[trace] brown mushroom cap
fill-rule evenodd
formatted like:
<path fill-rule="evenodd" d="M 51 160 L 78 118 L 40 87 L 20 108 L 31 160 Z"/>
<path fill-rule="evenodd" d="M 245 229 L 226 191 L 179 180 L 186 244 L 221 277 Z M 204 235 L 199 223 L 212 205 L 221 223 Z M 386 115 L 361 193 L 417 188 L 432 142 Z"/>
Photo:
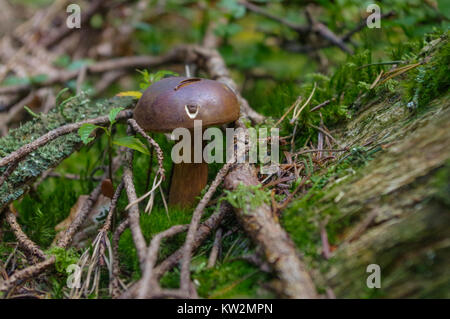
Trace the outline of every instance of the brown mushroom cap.
<path fill-rule="evenodd" d="M 175 77 L 169 77 L 161 80 L 151 85 L 143 94 L 134 111 L 134 118 L 141 127 L 146 131 L 159 132 L 170 132 L 176 128 L 182 127 L 190 129 L 194 129 L 194 120 L 202 120 L 203 127 L 207 127 L 215 125 L 219 125 L 232 122 L 238 119 L 239 115 L 239 104 L 236 96 L 232 90 L 227 86 L 217 81 L 199 78 Z"/>

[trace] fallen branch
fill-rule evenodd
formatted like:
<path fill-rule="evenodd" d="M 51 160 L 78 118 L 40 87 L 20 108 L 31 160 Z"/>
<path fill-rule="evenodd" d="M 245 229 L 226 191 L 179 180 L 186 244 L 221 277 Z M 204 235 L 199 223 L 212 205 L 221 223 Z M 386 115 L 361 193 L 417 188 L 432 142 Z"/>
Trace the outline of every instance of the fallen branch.
<path fill-rule="evenodd" d="M 119 278 L 120 272 L 120 268 L 118 256 L 118 247 L 121 234 L 124 232 L 129 225 L 128 217 L 119 225 L 114 233 L 113 238 L 112 249 L 113 247 L 112 269 L 111 274 L 112 272 L 112 276 L 110 279 L 110 291 L 112 298 L 117 298 L 121 295 L 121 291 L 119 285 L 120 280 Z"/>
<path fill-rule="evenodd" d="M 185 59 L 183 55 L 185 48 L 181 47 L 175 49 L 164 55 L 160 56 L 137 56 L 117 58 L 112 59 L 99 62 L 89 65 L 86 69 L 86 74 L 99 74 L 111 71 L 129 69 L 133 70 L 137 68 L 149 68 L 163 65 L 172 62 L 181 62 Z M 77 78 L 79 74 L 79 70 L 74 70 L 72 71 L 63 71 L 56 75 L 42 82 L 36 83 L 15 85 L 0 87 L 0 95 L 24 93 L 29 91 L 33 88 L 45 87 L 63 83 L 73 79 Z"/>
<path fill-rule="evenodd" d="M 158 253 L 161 241 L 166 238 L 171 237 L 184 231 L 188 229 L 188 225 L 176 225 L 154 236 L 149 246 L 147 253 L 145 265 L 145 270 L 142 277 L 141 282 L 141 288 L 138 294 L 138 298 L 140 299 L 149 297 L 151 289 L 152 295 L 157 294 L 161 291 L 161 289 L 154 274 L 154 266 L 156 263 L 158 257 Z"/>
<path fill-rule="evenodd" d="M 213 231 L 219 226 L 226 214 L 231 213 L 231 206 L 226 203 L 222 203 L 218 211 L 214 213 L 203 223 L 199 227 L 196 233 L 194 241 L 192 245 L 192 251 L 195 251 L 204 241 L 210 234 Z M 177 265 L 181 259 L 183 255 L 184 246 L 182 246 L 154 268 L 153 273 L 154 278 L 158 280 L 168 271 Z M 140 279 L 119 297 L 125 299 L 136 297 L 142 283 Z M 116 241 L 116 233 L 114 237 Z M 153 296 L 151 297 L 155 298 L 158 296 Z M 116 298 L 117 295 L 112 297 Z"/>
<path fill-rule="evenodd" d="M 5 216 L 6 220 L 10 226 L 19 244 L 23 248 L 32 255 L 40 258 L 41 259 L 45 259 L 46 257 L 43 251 L 32 241 L 28 237 L 23 231 L 17 221 L 15 214 L 11 210 L 7 210 Z"/>
<path fill-rule="evenodd" d="M 200 220 L 203 214 L 205 208 L 207 204 L 210 200 L 215 191 L 222 181 L 228 172 L 232 164 L 233 163 L 226 163 L 220 170 L 206 193 L 194 211 L 188 231 L 183 249 L 183 256 L 181 264 L 180 287 L 181 290 L 188 291 L 190 283 L 190 266 L 191 256 L 195 239 L 196 234 Z"/>
<path fill-rule="evenodd" d="M 145 270 L 146 254 L 146 243 L 140 227 L 140 216 L 139 209 L 137 204 L 133 204 L 128 210 L 128 217 L 129 225 L 131 232 L 136 248 L 140 266 L 142 272 L 146 271 Z M 130 148 L 126 152 L 126 164 L 124 168 L 123 177 L 124 184 L 128 199 L 129 203 L 134 203 L 137 199 L 136 193 L 133 181 L 132 165 L 133 157 L 133 152 Z"/>
<path fill-rule="evenodd" d="M 214 240 L 213 246 L 211 250 L 211 252 L 209 256 L 207 268 L 211 268 L 215 266 L 217 258 L 218 257 L 221 245 L 222 235 L 222 228 L 219 228 L 216 232 L 216 234 Z"/>
<path fill-rule="evenodd" d="M 2 167 L 19 160 L 24 157 L 38 148 L 59 137 L 63 135 L 71 133 L 77 131 L 82 125 L 87 124 L 103 125 L 109 123 L 109 118 L 107 115 L 96 118 L 69 124 L 59 127 L 58 128 L 48 132 L 32 142 L 21 147 L 7 156 L 0 159 L 0 167 Z M 116 118 L 118 120 L 130 118 L 132 115 L 132 110 L 124 110 L 119 113 Z"/>
<path fill-rule="evenodd" d="M 261 245 L 267 259 L 281 280 L 286 289 L 284 291 L 285 295 L 290 298 L 316 298 L 317 296 L 314 286 L 305 266 L 298 256 L 295 246 L 283 228 L 273 219 L 270 207 L 264 204 L 256 209 L 247 208 L 247 214 L 241 209 L 235 209 L 236 216 L 241 222 L 244 228 L 257 245 Z M 237 86 L 230 77 L 224 61 L 220 54 L 216 50 L 212 49 L 197 48 L 196 51 L 204 57 L 204 66 L 212 78 L 224 83 L 235 89 Z M 228 174 L 225 178 L 224 183 L 226 188 L 234 191 L 241 181 L 245 185 L 259 185 L 260 183 L 256 177 L 256 171 L 254 167 L 247 164 L 237 164 Z M 248 103 L 244 98 L 240 97 L 241 107 L 245 108 Z M 241 121 L 237 121 L 235 125 L 247 130 Z M 237 154 L 238 161 L 241 155 Z"/>
<path fill-rule="evenodd" d="M 289 298 L 317 298 L 317 294 L 313 283 L 304 263 L 299 258 L 294 244 L 285 231 L 274 219 L 270 208 L 267 204 L 263 204 L 257 208 L 246 207 L 246 209 L 240 208 L 235 208 L 236 215 L 247 232 L 257 245 L 261 246 L 262 249 L 268 262 L 275 271 L 283 286 L 283 294 Z M 247 164 L 241 164 L 230 171 L 225 180 L 225 187 L 230 190 L 236 189 L 240 183 L 247 185 L 260 185 L 253 168 Z"/>

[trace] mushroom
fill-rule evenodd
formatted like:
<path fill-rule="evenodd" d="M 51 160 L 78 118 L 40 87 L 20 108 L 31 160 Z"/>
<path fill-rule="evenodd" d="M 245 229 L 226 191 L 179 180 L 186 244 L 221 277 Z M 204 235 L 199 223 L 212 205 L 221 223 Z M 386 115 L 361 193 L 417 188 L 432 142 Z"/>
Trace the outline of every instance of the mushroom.
<path fill-rule="evenodd" d="M 164 133 L 171 132 L 177 128 L 186 128 L 192 131 L 194 127 L 194 120 L 202 120 L 202 129 L 212 126 L 229 123 L 238 119 L 240 110 L 237 97 L 229 87 L 217 81 L 202 78 L 170 77 L 161 80 L 151 85 L 143 94 L 134 111 L 134 119 L 146 132 L 160 132 Z M 193 204 L 196 196 L 200 195 L 201 191 L 207 184 L 208 170 L 208 165 L 202 158 L 201 163 L 194 163 L 193 158 L 195 152 L 191 151 L 192 157 L 190 163 L 183 162 L 174 164 L 169 195 L 169 205 L 174 206 L 187 207 Z M 191 133 L 191 150 L 193 150 L 194 139 Z"/>

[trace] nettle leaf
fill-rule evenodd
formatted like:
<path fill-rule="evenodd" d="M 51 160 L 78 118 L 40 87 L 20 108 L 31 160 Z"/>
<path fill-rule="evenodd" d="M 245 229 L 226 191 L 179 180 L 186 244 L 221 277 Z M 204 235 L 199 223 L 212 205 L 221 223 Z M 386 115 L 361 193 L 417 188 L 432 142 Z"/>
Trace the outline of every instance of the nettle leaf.
<path fill-rule="evenodd" d="M 116 118 L 119 112 L 125 109 L 122 107 L 115 107 L 117 108 L 112 108 L 109 113 L 109 119 L 112 126 L 116 121 Z"/>
<path fill-rule="evenodd" d="M 78 134 L 84 144 L 87 144 L 93 140 L 95 138 L 90 136 L 93 131 L 100 127 L 96 125 L 88 123 L 84 123 L 78 130 Z"/>
<path fill-rule="evenodd" d="M 150 154 L 148 150 L 144 144 L 138 138 L 131 136 L 126 136 L 114 140 L 113 143 L 117 145 L 126 147 L 140 152 L 147 155 L 151 155 Z"/>

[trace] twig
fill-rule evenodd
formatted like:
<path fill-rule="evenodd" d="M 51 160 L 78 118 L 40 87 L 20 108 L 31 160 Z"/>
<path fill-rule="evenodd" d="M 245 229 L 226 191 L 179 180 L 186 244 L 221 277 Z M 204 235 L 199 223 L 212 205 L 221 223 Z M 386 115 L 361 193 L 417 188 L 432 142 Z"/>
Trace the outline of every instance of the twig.
<path fill-rule="evenodd" d="M 129 219 L 127 218 L 119 225 L 114 233 L 112 246 L 113 250 L 112 267 L 112 276 L 110 279 L 110 291 L 112 298 L 118 298 L 121 293 L 119 286 L 119 279 L 120 269 L 118 255 L 118 249 L 120 237 L 121 235 L 126 229 L 129 225 Z"/>
<path fill-rule="evenodd" d="M 338 141 L 325 129 L 314 125 L 312 124 L 307 124 L 312 127 L 313 127 L 313 128 L 318 130 L 327 136 L 335 143 L 338 145 L 339 145 Z"/>
<path fill-rule="evenodd" d="M 158 256 L 158 252 L 161 241 L 166 238 L 171 237 L 175 235 L 188 229 L 188 225 L 176 225 L 154 236 L 151 242 L 147 251 L 145 266 L 145 270 L 142 277 L 141 282 L 141 288 L 138 295 L 138 299 L 146 298 L 149 294 L 151 288 L 153 289 L 152 294 L 157 293 L 160 289 L 160 288 L 154 275 L 154 266 L 156 263 Z"/>
<path fill-rule="evenodd" d="M 2 135 L 6 135 L 8 130 L 8 125 L 16 115 L 20 112 L 24 110 L 24 106 L 28 104 L 35 98 L 36 92 L 32 91 L 26 97 L 22 99 L 9 109 L 8 113 L 5 118 L 3 118 L 0 122 L 1 133 Z"/>
<path fill-rule="evenodd" d="M 277 206 L 277 211 L 280 211 L 285 209 L 292 200 L 296 194 L 305 184 L 308 180 L 309 180 L 310 176 L 309 174 L 308 176 L 304 177 L 301 182 L 294 190 L 283 202 L 282 204 Z"/>
<path fill-rule="evenodd" d="M 353 29 L 348 32 L 342 37 L 342 41 L 347 42 L 349 41 L 352 36 L 356 33 L 360 31 L 367 26 L 367 19 L 365 18 L 363 18 L 357 26 Z M 395 12 L 391 11 L 390 12 L 383 14 L 380 15 L 381 20 L 382 19 L 391 17 L 395 15 Z"/>
<path fill-rule="evenodd" d="M 91 193 L 86 201 L 84 202 L 82 207 L 74 219 L 57 244 L 60 247 L 67 247 L 72 240 L 74 235 L 82 224 L 83 224 L 86 218 L 97 199 L 101 193 L 101 185 L 99 184 Z"/>
<path fill-rule="evenodd" d="M 29 253 L 42 259 L 45 259 L 46 257 L 43 251 L 32 241 L 28 237 L 22 230 L 20 226 L 17 222 L 15 214 L 10 211 L 12 210 L 7 209 L 5 214 L 5 218 L 15 235 L 20 246 L 28 251 Z"/>
<path fill-rule="evenodd" d="M 315 81 L 314 83 L 314 86 L 310 94 L 310 95 L 304 104 L 299 108 L 299 105 L 301 104 L 297 104 L 293 112 L 293 116 L 290 122 L 291 124 L 295 122 L 297 120 L 301 113 L 304 108 L 309 104 L 311 100 L 314 95 L 317 86 Z"/>
<path fill-rule="evenodd" d="M 157 154 L 157 158 L 159 167 L 159 172 L 164 179 L 164 177 L 165 171 L 163 165 L 163 161 L 164 157 L 163 156 L 163 152 L 160 147 L 158 143 L 148 135 L 145 132 L 138 124 L 134 119 L 130 119 L 129 118 L 128 123 L 132 127 L 134 131 L 138 133 L 146 139 L 147 139 L 148 143 L 155 148 Z"/>
<path fill-rule="evenodd" d="M 137 204 L 132 204 L 128 209 L 128 216 L 129 224 L 131 232 L 136 248 L 140 266 L 142 272 L 146 271 L 145 270 L 146 250 L 146 245 L 145 240 L 140 227 L 140 215 L 139 210 Z M 134 203 L 137 199 L 136 193 L 133 181 L 132 165 L 133 157 L 133 152 L 130 148 L 126 152 L 126 159 L 127 163 L 124 168 L 123 179 L 129 203 Z"/>
<path fill-rule="evenodd" d="M 58 32 L 49 37 L 45 38 L 40 44 L 45 47 L 52 47 L 63 39 L 67 37 L 73 32 L 78 29 L 73 28 L 69 28 L 64 26 Z M 80 22 L 82 25 L 88 22 L 91 17 L 106 3 L 102 0 L 98 0 L 94 1 L 88 9 L 82 11 L 83 14 L 80 20 Z"/>
<path fill-rule="evenodd" d="M 101 192 L 101 184 L 99 184 L 91 193 L 88 198 L 83 204 L 83 206 L 80 211 L 57 243 L 57 247 L 66 248 L 71 242 L 75 233 L 85 220 L 90 210 Z M 56 260 L 55 256 L 51 256 L 39 263 L 16 272 L 7 280 L 0 283 L 0 291 L 5 291 L 9 290 L 21 282 L 38 275 L 54 264 Z M 105 178 L 106 174 L 102 177 Z M 117 158 L 116 162 L 118 162 Z"/>
<path fill-rule="evenodd" d="M 165 178 L 165 171 L 163 165 L 163 153 L 161 149 L 157 143 L 149 136 L 143 130 L 137 123 L 133 118 L 128 121 L 129 126 L 135 131 L 147 139 L 148 143 L 156 149 L 159 168 L 155 176 L 151 190 L 127 205 L 126 209 L 128 209 L 133 205 L 137 204 L 149 196 L 150 198 L 145 210 L 148 214 L 151 211 L 154 199 L 155 192 L 159 187 Z"/>
<path fill-rule="evenodd" d="M 278 126 L 291 111 L 295 108 L 301 103 L 302 98 L 303 97 L 299 96 L 298 97 L 296 100 L 283 115 L 276 123 L 274 126 L 274 127 L 278 127 Z"/>
<path fill-rule="evenodd" d="M 311 109 L 310 108 L 310 112 L 313 112 L 318 110 L 322 108 L 323 107 L 327 106 L 330 102 L 334 100 L 334 98 L 329 100 L 328 100 L 316 106 Z"/>
<path fill-rule="evenodd" d="M 112 199 L 107 217 L 101 231 L 106 232 L 110 230 L 115 209 L 119 198 L 121 194 L 124 187 L 124 183 L 122 180 L 121 182 L 117 187 L 114 194 Z"/>
<path fill-rule="evenodd" d="M 354 52 L 344 43 L 344 41 L 336 35 L 327 27 L 322 23 L 314 19 L 307 8 L 305 11 L 307 17 L 309 21 L 309 25 L 298 25 L 264 10 L 257 6 L 246 1 L 239 1 L 239 3 L 246 7 L 248 10 L 266 17 L 270 19 L 278 22 L 284 25 L 297 32 L 299 35 L 304 36 L 310 33 L 315 33 L 332 44 L 335 45 L 345 52 L 351 54 Z"/>
<path fill-rule="evenodd" d="M 327 220 L 325 221 L 320 223 L 320 233 L 322 245 L 322 254 L 324 258 L 328 260 L 329 259 L 331 258 L 331 254 L 329 242 L 326 228 Z"/>
<path fill-rule="evenodd" d="M 249 10 L 255 13 L 266 17 L 270 19 L 278 22 L 289 27 L 290 28 L 303 35 L 309 32 L 311 27 L 307 26 L 299 25 L 277 16 L 263 9 L 258 6 L 246 1 L 240 1 L 238 2 Z"/>
<path fill-rule="evenodd" d="M 2 186 L 2 185 L 5 181 L 12 173 L 15 169 L 17 167 L 18 163 L 17 162 L 15 163 L 11 163 L 5 171 L 0 177 L 0 186 Z"/>
<path fill-rule="evenodd" d="M 190 283 L 190 267 L 191 255 L 196 234 L 200 220 L 203 214 L 205 208 L 207 204 L 210 200 L 216 189 L 222 181 L 228 172 L 233 163 L 230 162 L 225 164 L 220 170 L 217 174 L 214 180 L 208 190 L 203 197 L 199 203 L 194 211 L 186 238 L 185 243 L 183 249 L 183 257 L 181 263 L 180 288 L 181 290 L 188 291 Z"/>
<path fill-rule="evenodd" d="M 309 150 L 305 150 L 294 153 L 294 155 L 301 155 L 307 153 L 314 153 L 319 152 L 317 153 L 328 152 L 344 152 L 349 150 L 347 149 L 311 149 Z"/>
<path fill-rule="evenodd" d="M 94 63 L 88 66 L 86 70 L 88 74 L 96 74 L 103 73 L 115 70 L 130 69 L 132 70 L 144 67 L 148 68 L 163 65 L 172 62 L 182 61 L 184 60 L 187 47 L 181 47 L 175 49 L 164 55 L 160 56 L 136 56 L 117 58 Z M 34 88 L 45 87 L 66 82 L 75 78 L 79 75 L 78 69 L 73 71 L 62 71 L 56 76 L 51 77 L 45 81 L 39 83 L 15 85 L 10 86 L 0 87 L 0 95 L 7 94 L 14 94 L 26 92 Z"/>
<path fill-rule="evenodd" d="M 242 208 L 235 208 L 236 215 L 246 231 L 252 238 L 262 249 L 267 260 L 282 282 L 284 295 L 289 298 L 317 298 L 316 290 L 311 278 L 304 264 L 299 257 L 294 244 L 287 234 L 273 217 L 273 213 L 269 205 L 263 203 L 255 208 L 246 206 L 246 211 Z M 230 171 L 225 180 L 225 188 L 231 190 L 236 189 L 241 183 L 245 185 L 259 185 L 260 183 L 255 174 L 254 168 L 247 164 L 240 164 L 235 169 Z"/>
<path fill-rule="evenodd" d="M 219 228 L 216 232 L 216 233 L 212 249 L 208 260 L 208 263 L 207 267 L 210 268 L 214 267 L 215 264 L 220 250 L 222 235 L 222 228 Z"/>
<path fill-rule="evenodd" d="M 5 281 L 0 283 L 0 291 L 7 291 L 11 289 L 15 286 L 23 281 L 37 276 L 49 267 L 55 263 L 56 259 L 53 255 L 47 259 L 43 261 L 29 267 L 23 269 L 19 271 L 17 271 L 12 275 Z"/>
<path fill-rule="evenodd" d="M 209 235 L 213 231 L 217 228 L 227 214 L 231 212 L 231 206 L 223 201 L 218 211 L 214 212 L 205 222 L 201 224 L 196 233 L 194 242 L 192 246 L 193 251 L 197 249 L 204 241 Z M 178 264 L 183 255 L 184 246 L 182 246 L 163 261 L 159 265 L 154 268 L 154 275 L 156 279 L 160 279 L 165 273 L 174 267 Z M 119 298 L 131 298 L 136 296 L 139 289 L 140 289 L 141 281 L 138 281 L 127 291 L 122 294 Z"/>
<path fill-rule="evenodd" d="M 76 86 L 76 94 L 80 94 L 82 89 L 82 85 L 85 80 L 87 71 L 87 66 L 85 65 L 83 65 L 79 71 L 79 73 L 77 77 Z"/>
<path fill-rule="evenodd" d="M 69 124 L 62 126 L 47 133 L 38 138 L 32 142 L 21 147 L 17 150 L 8 155 L 0 160 L 0 167 L 4 167 L 4 166 L 17 161 L 24 157 L 38 148 L 59 137 L 63 135 L 71 133 L 79 129 L 83 125 L 87 123 L 99 125 L 105 124 L 109 123 L 109 116 L 101 116 L 96 118 Z M 132 110 L 124 110 L 119 113 L 116 118 L 117 120 L 130 118 L 132 115 Z"/>

